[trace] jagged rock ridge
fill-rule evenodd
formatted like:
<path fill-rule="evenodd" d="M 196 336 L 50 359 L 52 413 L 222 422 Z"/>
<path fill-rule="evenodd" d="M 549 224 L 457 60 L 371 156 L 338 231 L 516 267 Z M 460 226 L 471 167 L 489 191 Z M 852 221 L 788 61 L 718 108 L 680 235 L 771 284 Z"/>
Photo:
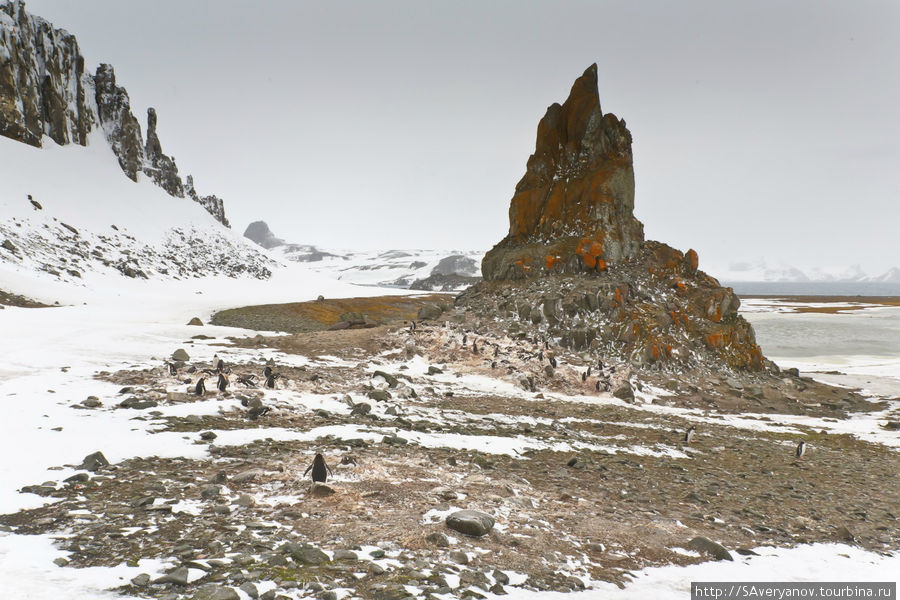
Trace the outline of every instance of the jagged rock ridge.
<path fill-rule="evenodd" d="M 634 257 L 643 241 L 643 225 L 633 216 L 634 200 L 634 177 L 631 146 L 632 138 L 624 122 L 611 113 L 603 114 L 597 90 L 597 67 L 594 63 L 574 84 L 568 98 L 562 105 L 555 103 L 548 108 L 538 127 L 535 151 L 528 160 L 526 173 L 516 187 L 509 211 L 510 226 L 508 235 L 486 255 L 482 267 L 484 279 L 511 279 L 534 276 L 546 272 L 570 272 L 601 271 L 607 263 Z"/>
<path fill-rule="evenodd" d="M 529 338 L 536 333 L 568 348 L 607 360 L 624 360 L 639 368 L 683 368 L 703 367 L 759 370 L 767 366 L 750 324 L 739 315 L 740 300 L 731 290 L 698 269 L 698 255 L 693 249 L 685 253 L 658 242 L 644 241 L 642 224 L 634 217 L 634 177 L 630 134 L 622 120 L 601 111 L 597 90 L 597 66 L 592 64 L 574 84 L 566 103 L 551 105 L 538 126 L 536 149 L 510 203 L 510 233 L 487 254 L 481 264 L 485 281 L 465 291 L 456 301 L 483 319 L 484 327 L 500 326 Z"/>
<path fill-rule="evenodd" d="M 84 71 L 84 62 L 75 37 L 64 30 L 54 28 L 48 21 L 26 12 L 24 2 L 0 3 L 0 134 L 39 148 L 44 134 L 61 146 L 70 143 L 87 145 L 90 132 L 99 127 L 112 148 L 124 173 L 135 182 L 141 171 L 173 197 L 188 197 L 197 202 L 225 226 L 229 226 L 222 201 L 215 196 L 199 196 L 194 189 L 192 177 L 183 183 L 174 159 L 164 154 L 156 132 L 157 116 L 153 108 L 148 109 L 147 140 L 143 141 L 140 124 L 132 112 L 127 90 L 117 85 L 112 65 L 101 64 L 93 75 Z"/>

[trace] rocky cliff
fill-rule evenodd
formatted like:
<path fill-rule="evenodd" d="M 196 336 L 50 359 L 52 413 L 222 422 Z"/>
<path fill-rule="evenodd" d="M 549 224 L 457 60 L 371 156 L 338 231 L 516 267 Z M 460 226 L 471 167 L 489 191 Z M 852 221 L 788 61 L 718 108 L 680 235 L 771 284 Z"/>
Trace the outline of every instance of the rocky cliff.
<path fill-rule="evenodd" d="M 222 201 L 214 196 L 201 197 L 195 191 L 189 176 L 187 186 L 183 183 L 173 158 L 164 154 L 156 132 L 157 116 L 153 107 L 148 110 L 146 144 L 143 139 L 139 122 L 132 112 L 127 90 L 117 85 L 113 66 L 101 64 L 94 74 L 85 71 L 85 63 L 74 36 L 41 18 L 26 12 L 24 2 L 0 3 L 0 134 L 36 147 L 42 146 L 45 135 L 59 145 L 73 143 L 86 146 L 90 132 L 100 129 L 115 154 L 124 173 L 136 182 L 141 171 L 173 197 L 189 197 L 200 204 L 221 223 L 228 226 Z"/>
<path fill-rule="evenodd" d="M 485 256 L 482 266 L 485 281 L 460 294 L 456 302 L 488 322 L 502 323 L 512 333 L 550 338 L 561 346 L 608 360 L 624 360 L 639 368 L 678 368 L 702 366 L 758 370 L 766 365 L 750 325 L 738 313 L 740 301 L 733 291 L 699 270 L 696 251 L 682 252 L 659 242 L 643 241 L 643 226 L 634 216 L 634 176 L 630 133 L 621 119 L 601 111 L 597 89 L 597 66 L 592 65 L 577 79 L 566 102 L 550 106 L 538 127 L 536 149 L 510 203 L 510 233 Z"/>
<path fill-rule="evenodd" d="M 633 216 L 634 200 L 634 177 L 631 146 L 632 138 L 624 122 L 611 113 L 603 114 L 597 90 L 597 64 L 590 66 L 576 81 L 566 102 L 549 106 L 538 126 L 536 147 L 527 164 L 526 173 L 516 187 L 509 211 L 510 226 L 508 235 L 486 255 L 482 266 L 485 279 L 515 279 L 547 273 L 573 273 L 603 270 L 608 263 L 634 257 L 643 241 L 643 225 Z"/>

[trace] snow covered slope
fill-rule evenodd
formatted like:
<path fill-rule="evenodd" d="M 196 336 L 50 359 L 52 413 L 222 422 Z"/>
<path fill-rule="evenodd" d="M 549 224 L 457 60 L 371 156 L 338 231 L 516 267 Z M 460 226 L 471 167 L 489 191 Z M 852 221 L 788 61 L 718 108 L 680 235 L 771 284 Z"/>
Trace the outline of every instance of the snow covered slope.
<path fill-rule="evenodd" d="M 221 224 L 198 204 L 171 196 L 140 175 L 137 183 L 123 177 L 108 144 L 94 133 L 88 146 L 45 144 L 45 148 L 37 148 L 0 136 L 0 162 L 3 166 L 3 176 L 0 180 L 0 290 L 24 294 L 30 280 L 86 288 L 97 287 L 103 279 L 179 279 L 218 275 L 268 278 L 280 262 Z"/>

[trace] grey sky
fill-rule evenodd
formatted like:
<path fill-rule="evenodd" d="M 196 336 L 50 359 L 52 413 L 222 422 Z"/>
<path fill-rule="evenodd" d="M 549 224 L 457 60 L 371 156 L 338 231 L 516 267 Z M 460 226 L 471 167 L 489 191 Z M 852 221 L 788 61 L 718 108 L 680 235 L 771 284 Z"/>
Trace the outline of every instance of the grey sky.
<path fill-rule="evenodd" d="M 199 191 L 223 196 L 233 227 L 241 233 L 250 220 L 265 219 L 277 235 L 291 241 L 349 248 L 408 247 L 489 248 L 506 234 L 508 203 L 533 147 L 537 124 L 549 103 L 564 100 L 574 79 L 592 62 L 598 63 L 602 107 L 625 119 L 634 136 L 637 216 L 645 223 L 647 237 L 699 250 L 702 264 L 716 265 L 763 256 L 800 266 L 860 264 L 873 275 L 900 262 L 900 5 L 897 1 L 609 2 L 216 2 L 89 0 L 29 0 L 29 10 L 76 34 L 88 64 L 112 62 L 141 120 L 148 105 L 158 108 L 163 150 L 175 156 L 183 174 L 194 173 Z"/>

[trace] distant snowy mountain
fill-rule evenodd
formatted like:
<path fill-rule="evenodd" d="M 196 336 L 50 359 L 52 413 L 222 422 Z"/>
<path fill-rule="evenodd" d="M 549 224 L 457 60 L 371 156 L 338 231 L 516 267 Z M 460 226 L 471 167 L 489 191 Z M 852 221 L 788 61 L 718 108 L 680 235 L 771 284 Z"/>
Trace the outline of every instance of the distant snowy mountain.
<path fill-rule="evenodd" d="M 752 262 L 734 262 L 723 268 L 710 267 L 707 271 L 722 281 L 733 282 L 784 282 L 849 283 L 860 282 L 891 283 L 900 282 L 900 269 L 895 267 L 881 275 L 875 276 L 868 275 L 859 265 L 826 268 L 818 267 L 805 270 L 792 266 L 783 264 L 769 264 L 764 260 L 760 259 Z"/>
<path fill-rule="evenodd" d="M 464 289 L 480 280 L 483 251 L 409 250 L 366 251 L 322 249 L 312 245 L 288 243 L 274 235 L 265 222 L 257 221 L 249 225 L 244 235 L 277 256 L 292 262 L 304 263 L 311 269 L 349 283 L 387 287 L 448 291 Z"/>

